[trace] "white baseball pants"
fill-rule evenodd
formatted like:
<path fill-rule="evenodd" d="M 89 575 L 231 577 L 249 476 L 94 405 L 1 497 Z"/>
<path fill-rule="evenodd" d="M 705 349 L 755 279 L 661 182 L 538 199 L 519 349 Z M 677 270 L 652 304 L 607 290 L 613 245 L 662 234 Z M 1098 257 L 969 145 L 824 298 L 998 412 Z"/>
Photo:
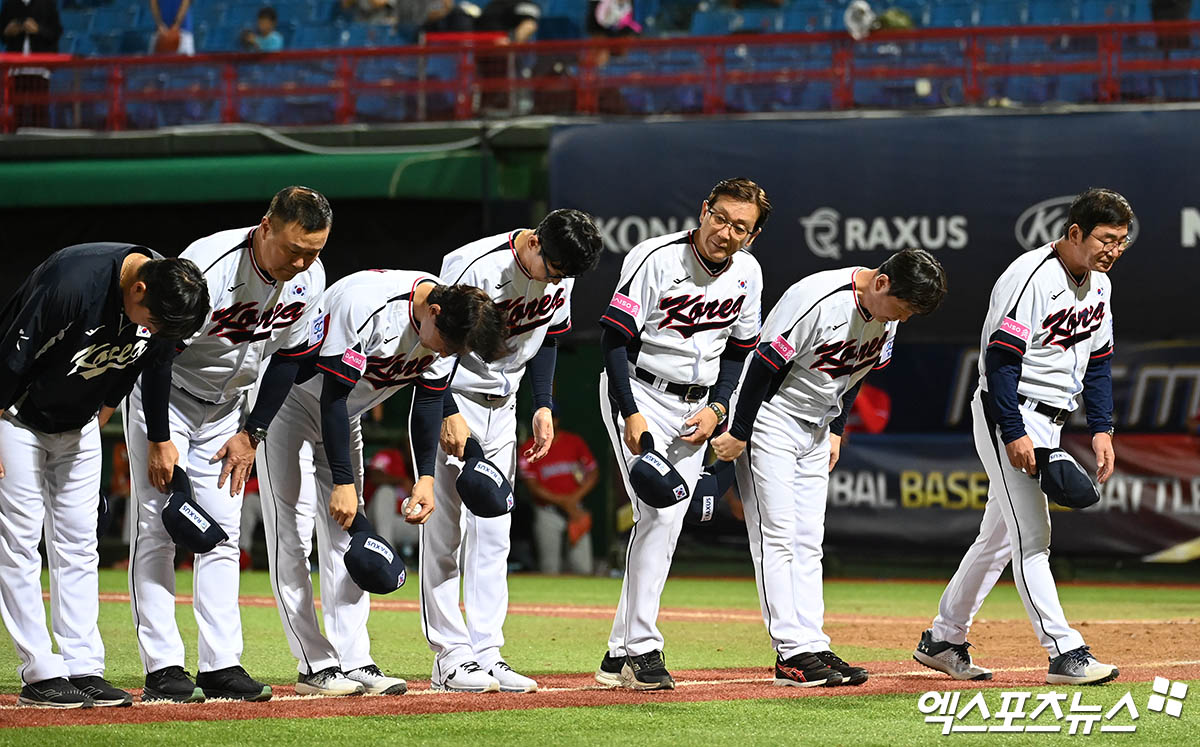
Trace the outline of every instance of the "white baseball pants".
<path fill-rule="evenodd" d="M 52 678 L 103 674 L 105 652 L 98 628 L 98 559 L 96 530 L 102 456 L 98 422 L 94 419 L 80 430 L 54 434 L 33 431 L 6 412 L 0 419 L 0 459 L 6 474 L 0 481 L 0 615 L 16 649 L 20 662 L 17 670 L 23 682 L 32 683 Z M 42 597 L 41 576 L 42 559 L 37 545 L 44 532 L 49 563 L 51 623 L 58 652 L 52 650 Z"/>
<path fill-rule="evenodd" d="M 797 654 L 830 650 L 830 640 L 823 630 L 824 610 L 822 572 L 823 540 L 828 484 L 830 447 L 828 427 L 819 427 L 782 413 L 768 401 L 761 406 L 747 449 L 736 463 L 737 480 L 742 501 L 762 613 L 771 642 L 779 657 L 786 659 Z"/>
<path fill-rule="evenodd" d="M 979 389 L 971 402 L 975 447 L 990 480 L 988 499 L 977 538 L 967 551 L 941 598 L 933 627 L 933 638 L 959 644 L 965 641 L 974 617 L 1006 566 L 1012 560 L 1015 584 L 1039 641 L 1051 658 L 1084 645 L 1083 636 L 1069 626 L 1061 606 L 1049 564 L 1051 525 L 1047 500 L 1037 480 L 1014 468 L 1009 461 L 997 427 L 987 421 Z M 1031 408 L 1020 405 L 1027 433 L 1036 447 L 1055 448 L 1059 443 L 1062 428 Z"/>
<path fill-rule="evenodd" d="M 629 481 L 628 467 L 636 458 L 623 443 L 625 422 L 615 403 L 609 398 L 607 373 L 602 371 L 599 386 L 600 408 L 619 465 L 626 492 L 632 504 L 634 521 L 627 550 L 625 572 L 619 601 L 608 643 L 609 654 L 613 656 L 636 656 L 663 649 L 664 639 L 656 624 L 661 598 L 689 501 L 682 501 L 664 509 L 654 508 L 637 497 Z M 680 438 L 685 434 L 684 422 L 705 403 L 688 403 L 676 396 L 655 390 L 634 377 L 631 382 L 634 399 L 654 438 L 656 448 L 679 472 L 691 494 L 702 470 L 705 446 L 687 443 Z"/>
<path fill-rule="evenodd" d="M 370 604 L 370 595 L 355 584 L 346 570 L 344 559 L 351 537 L 329 514 L 328 503 L 332 490 L 332 477 L 324 448 L 320 420 L 319 402 L 306 393 L 294 388 L 283 404 L 265 443 L 260 447 L 256 456 L 272 587 L 286 637 L 302 674 L 310 674 L 334 666 L 346 672 L 372 663 L 367 626 Z M 314 526 L 316 530 L 325 635 L 321 631 L 315 608 L 309 556 L 311 552 Z M 362 440 L 358 417 L 351 420 L 351 465 L 360 497 L 362 482 Z"/>
<path fill-rule="evenodd" d="M 191 479 L 196 500 L 229 536 L 208 553 L 194 555 L 193 607 L 198 629 L 198 670 L 207 673 L 239 664 L 243 646 L 239 605 L 241 496 L 230 497 L 228 481 L 221 489 L 217 485 L 223 462 L 212 458 L 241 427 L 241 399 L 220 405 L 204 404 L 173 387 L 169 409 L 170 438 L 179 453 L 179 463 Z M 169 496 L 160 493 L 149 482 L 147 468 L 148 445 L 139 381 L 125 402 L 125 433 L 131 472 L 131 505 L 137 513 L 130 549 L 129 580 L 132 612 L 142 664 L 147 674 L 169 666 L 185 666 L 185 648 L 175 619 L 175 545 L 161 522 L 161 511 Z"/>
<path fill-rule="evenodd" d="M 435 468 L 435 510 L 420 531 L 420 593 L 422 629 L 435 656 L 432 678 L 441 683 L 452 669 L 462 663 L 474 660 L 487 671 L 500 659 L 504 639 L 502 630 L 508 607 L 507 566 L 510 547 L 511 513 L 492 518 L 479 518 L 464 508 L 454 485 L 464 463 L 439 448 Z M 512 482 L 515 478 L 516 420 L 516 395 L 490 402 L 477 395 L 454 393 L 455 401 L 473 436 L 480 442 L 486 457 Z M 459 610 L 460 576 L 466 617 Z"/>

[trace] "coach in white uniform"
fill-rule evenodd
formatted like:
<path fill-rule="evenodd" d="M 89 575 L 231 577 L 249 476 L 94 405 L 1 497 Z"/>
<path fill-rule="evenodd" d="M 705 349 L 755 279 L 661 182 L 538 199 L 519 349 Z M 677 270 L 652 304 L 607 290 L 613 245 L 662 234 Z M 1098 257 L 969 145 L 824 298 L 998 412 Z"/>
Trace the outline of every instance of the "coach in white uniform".
<path fill-rule="evenodd" d="M 926 314 L 938 308 L 946 291 L 945 275 L 939 263 L 924 250 L 910 249 L 895 254 L 876 269 L 853 267 L 816 273 L 799 281 L 785 293 L 763 324 L 763 340 L 745 370 L 730 430 L 712 442 L 718 458 L 728 461 L 737 458 L 737 480 L 743 504 L 763 616 L 777 656 L 774 684 L 800 687 L 863 683 L 869 678 L 866 669 L 850 666 L 830 650 L 830 640 L 823 630 L 822 547 L 829 475 L 838 460 L 844 423 L 862 381 L 869 371 L 888 364 L 898 326 L 915 314 Z"/>
<path fill-rule="evenodd" d="M 991 672 L 972 663 L 965 641 L 976 612 L 1011 559 L 1016 586 L 1038 639 L 1050 659 L 1046 681 L 1051 684 L 1081 685 L 1108 682 L 1118 675 L 1117 667 L 1096 661 L 1080 633 L 1067 624 L 1049 564 L 1051 525 L 1047 500 L 1034 476 L 1037 472 L 1034 448 L 1058 448 L 1062 426 L 1082 394 L 1101 484 L 1110 477 L 1114 468 L 1111 366 L 1113 347 L 1111 283 L 1106 273 L 1126 249 L 1134 214 L 1124 197 L 1108 189 L 1090 189 L 1073 200 L 1062 238 L 1022 255 L 1007 268 L 993 288 L 981 338 L 979 387 L 972 401 L 975 446 L 991 482 L 979 534 L 943 593 L 932 629 L 924 633 L 913 658 L 959 680 L 990 679 Z"/>
<path fill-rule="evenodd" d="M 343 560 L 351 539 L 346 530 L 360 509 L 363 469 L 360 417 L 407 385 L 416 387 L 409 429 L 418 477 L 404 515 L 408 523 L 423 524 L 434 508 L 434 471 L 447 377 L 431 378 L 431 367 L 440 357 L 473 350 L 488 361 L 505 353 L 505 317 L 484 291 L 472 286 L 443 286 L 428 273 L 394 270 L 357 272 L 333 284 L 320 300 L 325 336 L 305 381 L 293 387 L 276 417 L 276 429 L 256 455 L 272 585 L 288 643 L 300 666 L 295 692 L 303 695 L 404 694 L 406 681 L 385 675 L 373 661 L 366 627 L 371 597 L 351 580 Z M 314 604 L 309 558 L 314 522 L 317 533 L 325 635 L 321 632 Z"/>
<path fill-rule="evenodd" d="M 664 639 L 656 625 L 661 596 L 688 504 L 686 500 L 664 509 L 654 508 L 638 497 L 629 480 L 628 466 L 640 452 L 639 439 L 647 431 L 653 434 L 655 449 L 672 462 L 692 492 L 701 471 L 706 441 L 727 415 L 730 397 L 747 354 L 757 344 L 761 317 L 762 268 L 747 249 L 760 233 L 772 209 L 764 191 L 751 180 L 739 178 L 718 182 L 701 206 L 699 228 L 650 239 L 639 244 L 625 258 L 616 291 L 602 319 L 605 369 L 600 382 L 600 407 L 634 512 L 623 583 L 606 653 L 595 675 L 600 684 L 646 690 L 675 688 L 663 658 Z"/>
<path fill-rule="evenodd" d="M 535 444 L 528 456 L 532 462 L 546 455 L 553 440 L 551 397 L 558 336 L 571 329 L 570 296 L 575 278 L 596 266 L 603 245 L 599 232 L 587 214 L 574 210 L 554 210 L 533 229 L 520 229 L 475 241 L 445 256 L 440 275 L 443 283 L 471 285 L 483 289 L 506 315 L 508 355 L 489 364 L 472 354 L 435 363 L 435 376 L 447 376 L 458 362 L 445 401 L 445 417 L 435 471 L 435 490 L 438 509 L 421 529 L 420 554 L 421 624 L 435 657 L 431 685 L 436 690 L 532 692 L 537 682 L 512 670 L 502 657 L 503 627 L 508 605 L 507 566 L 510 544 L 511 514 L 485 519 L 466 511 L 454 485 L 463 465 L 462 454 L 468 434 L 478 439 L 486 456 L 512 483 L 515 479 L 516 423 L 516 391 L 528 366 L 532 389 L 534 410 L 532 427 Z M 466 620 L 458 606 L 461 574 Z"/>
<path fill-rule="evenodd" d="M 128 244 L 94 243 L 63 248 L 37 267 L 0 311 L 0 613 L 20 659 L 19 674 L 24 683 L 17 704 L 51 708 L 131 705 L 131 695 L 104 680 L 105 656 L 99 629 L 97 519 L 102 457 L 100 430 L 148 362 L 167 359 L 177 341 L 192 336 L 208 314 L 208 293 L 198 267 L 184 259 L 164 259 L 147 248 Z M 49 564 L 51 617 L 58 652 L 52 651 L 41 593 L 39 538 L 44 533 Z"/>
<path fill-rule="evenodd" d="M 242 638 L 238 602 L 241 493 L 258 445 L 294 380 L 298 366 L 289 356 L 303 354 L 322 340 L 323 324 L 315 303 L 325 286 L 324 270 L 317 258 L 329 235 L 333 215 L 324 196 L 302 186 L 281 189 L 258 226 L 224 231 L 194 242 L 180 256 L 193 260 L 204 273 L 213 307 L 208 322 L 182 349 L 172 366 L 148 368 L 126 402 L 126 437 L 131 468 L 131 504 L 138 510 L 130 550 L 131 605 L 141 659 L 147 676 L 143 699 L 188 702 L 214 697 L 259 701 L 271 698 L 270 687 L 252 679 L 240 665 Z M 169 480 L 176 462 L 183 466 L 194 486 L 195 498 L 227 533 L 228 539 L 194 560 L 194 612 L 199 630 L 198 675 L 194 684 L 183 668 L 186 656 L 175 618 L 175 546 L 160 520 Z M 273 358 L 263 377 L 255 407 L 243 425 L 243 404 L 269 356 Z"/>

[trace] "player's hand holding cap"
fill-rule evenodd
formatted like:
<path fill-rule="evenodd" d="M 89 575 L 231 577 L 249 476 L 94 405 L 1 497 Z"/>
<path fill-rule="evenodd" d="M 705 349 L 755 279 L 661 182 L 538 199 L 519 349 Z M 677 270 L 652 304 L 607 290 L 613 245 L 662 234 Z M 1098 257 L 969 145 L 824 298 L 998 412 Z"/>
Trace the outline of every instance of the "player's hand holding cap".
<path fill-rule="evenodd" d="M 684 522 L 695 525 L 708 522 L 715 516 L 722 497 L 734 485 L 736 474 L 734 462 L 718 460 L 703 470 L 697 483 Z"/>
<path fill-rule="evenodd" d="M 373 527 L 363 514 L 359 512 L 348 530 L 351 536 L 350 544 L 344 556 L 344 563 L 351 578 L 362 590 L 376 594 L 387 594 L 401 587 L 406 582 L 406 567 L 401 557 L 385 539 L 374 532 Z"/>
<path fill-rule="evenodd" d="M 193 553 L 200 554 L 211 551 L 218 544 L 228 539 L 228 535 L 211 516 L 195 501 L 191 482 L 182 468 L 176 465 L 170 485 L 171 493 L 162 511 L 161 519 L 166 530 L 176 544 Z"/>
<path fill-rule="evenodd" d="M 1041 488 L 1048 498 L 1062 506 L 1074 509 L 1083 509 L 1099 502 L 1099 492 L 1085 470 L 1069 453 L 1062 449 L 1035 448 L 1035 452 Z"/>
<path fill-rule="evenodd" d="M 464 466 L 456 482 L 457 491 L 464 505 L 474 514 L 482 518 L 494 518 L 508 513 L 513 509 L 515 502 L 512 488 L 505 476 L 495 465 L 485 458 L 483 448 L 474 437 L 467 439 L 464 449 Z"/>
<path fill-rule="evenodd" d="M 689 492 L 683 478 L 669 461 L 661 454 L 654 449 L 653 435 L 647 431 L 642 434 L 639 442 L 641 454 L 630 466 L 630 483 L 641 500 L 655 508 L 667 508 L 689 498 Z"/>

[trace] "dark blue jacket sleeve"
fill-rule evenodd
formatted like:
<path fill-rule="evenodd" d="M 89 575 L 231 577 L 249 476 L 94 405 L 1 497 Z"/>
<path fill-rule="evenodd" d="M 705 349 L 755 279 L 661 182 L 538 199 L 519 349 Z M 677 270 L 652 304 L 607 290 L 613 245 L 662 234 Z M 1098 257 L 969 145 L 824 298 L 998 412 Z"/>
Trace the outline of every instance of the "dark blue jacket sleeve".
<path fill-rule="evenodd" d="M 165 361 L 161 360 L 149 365 L 142 374 L 142 396 L 143 414 L 147 429 L 147 438 L 149 442 L 160 443 L 170 440 L 169 419 L 168 409 L 172 382 L 172 359 L 168 357 Z"/>
<path fill-rule="evenodd" d="M 776 377 L 780 379 L 786 375 L 786 369 L 778 369 L 763 356 L 756 354 L 747 365 L 745 377 L 743 378 L 736 411 L 729 432 L 735 438 L 741 441 L 748 441 L 752 433 L 757 414 Z"/>
<path fill-rule="evenodd" d="M 841 410 L 838 416 L 830 423 L 829 428 L 831 433 L 840 437 L 844 432 L 845 426 L 852 408 L 865 379 L 865 376 L 857 382 L 849 389 L 844 393 L 841 402 Z"/>
<path fill-rule="evenodd" d="M 533 406 L 535 410 L 544 407 L 552 407 L 552 391 L 557 352 L 557 338 L 547 336 L 542 346 L 530 361 L 528 367 L 532 385 Z"/>
<path fill-rule="evenodd" d="M 409 429 L 418 477 L 434 475 L 443 412 L 444 390 L 430 388 L 419 383 L 415 385 L 410 413 Z"/>
<path fill-rule="evenodd" d="M 629 373 L 628 351 L 627 346 L 629 338 L 611 327 L 605 326 L 602 333 L 602 347 L 605 367 L 608 377 L 609 394 L 617 403 L 622 416 L 627 418 L 640 411 L 633 396 Z"/>
<path fill-rule="evenodd" d="M 1001 346 L 994 345 L 988 347 L 985 353 L 985 367 L 990 405 L 990 415 L 1001 431 L 1001 438 L 1006 445 L 1026 435 L 1025 425 L 1019 410 L 1019 401 L 1017 390 L 1021 372 L 1021 357 Z"/>
<path fill-rule="evenodd" d="M 1091 433 L 1105 432 L 1111 429 L 1113 425 L 1112 419 L 1113 403 L 1111 364 L 1113 348 L 1108 346 L 1092 355 L 1083 380 L 1083 397 L 1089 429 Z"/>
<path fill-rule="evenodd" d="M 350 426 L 347 405 L 347 399 L 354 386 L 331 371 L 324 376 L 320 403 L 321 411 L 322 433 L 326 456 L 330 466 L 333 485 L 355 484 L 350 458 Z"/>
<path fill-rule="evenodd" d="M 709 398 L 709 402 L 719 403 L 728 411 L 730 398 L 742 372 L 747 354 L 754 348 L 757 338 L 748 342 L 736 340 L 729 340 L 721 356 L 718 376 Z"/>

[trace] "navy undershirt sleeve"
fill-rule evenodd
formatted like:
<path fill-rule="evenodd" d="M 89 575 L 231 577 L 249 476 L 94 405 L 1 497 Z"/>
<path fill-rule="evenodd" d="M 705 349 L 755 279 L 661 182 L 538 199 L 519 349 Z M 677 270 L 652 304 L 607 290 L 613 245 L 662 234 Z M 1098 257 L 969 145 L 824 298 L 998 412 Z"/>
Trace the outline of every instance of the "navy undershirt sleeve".
<path fill-rule="evenodd" d="M 142 396 L 143 414 L 147 429 L 147 438 L 149 442 L 160 443 L 170 440 L 169 417 L 168 409 L 172 379 L 172 360 L 168 359 L 147 367 L 142 374 Z"/>
<path fill-rule="evenodd" d="M 829 425 L 830 432 L 834 435 L 842 436 L 851 410 L 865 379 L 865 377 L 857 382 L 849 389 L 844 394 L 841 400 L 841 410 L 838 416 L 833 419 Z"/>
<path fill-rule="evenodd" d="M 776 371 L 760 356 L 754 356 L 746 368 L 746 375 L 743 379 L 737 407 L 729 432 L 735 438 L 741 441 L 746 441 L 750 438 L 757 414 L 775 377 L 787 375 L 784 371 Z"/>
<path fill-rule="evenodd" d="M 275 355 L 271 357 L 259 387 L 256 402 L 246 422 L 246 429 L 262 428 L 267 429 L 287 396 L 299 372 L 301 361 L 297 358 L 283 357 Z"/>
<path fill-rule="evenodd" d="M 326 374 L 324 378 L 320 403 L 323 441 L 326 455 L 332 475 L 333 485 L 355 484 L 350 458 L 350 425 L 347 406 L 347 399 L 355 384 L 347 382 L 332 374 Z"/>
<path fill-rule="evenodd" d="M 552 390 L 557 354 L 557 338 L 548 336 L 541 347 L 528 364 L 532 385 L 533 406 L 535 410 L 544 407 L 552 407 Z"/>
<path fill-rule="evenodd" d="M 627 418 L 640 411 L 633 396 L 629 373 L 628 351 L 626 346 L 628 339 L 610 327 L 604 326 L 602 334 L 602 345 L 605 367 L 608 377 L 608 387 L 610 396 L 615 399 L 623 417 Z"/>
<path fill-rule="evenodd" d="M 1006 445 L 1026 435 L 1025 425 L 1019 410 L 1019 400 L 1017 390 L 1021 372 L 1021 357 L 998 346 L 990 346 L 985 353 L 985 364 L 988 398 L 991 404 L 991 417 L 1001 430 L 1001 438 Z"/>
<path fill-rule="evenodd" d="M 451 386 L 460 361 L 456 359 L 451 372 L 447 380 L 447 384 L 444 390 L 442 411 L 441 418 L 445 419 L 460 412 L 454 399 Z"/>
<path fill-rule="evenodd" d="M 424 476 L 433 476 L 434 472 L 442 419 L 444 398 L 442 390 L 436 390 L 417 384 L 414 389 L 409 426 L 418 478 Z"/>
<path fill-rule="evenodd" d="M 738 347 L 727 345 L 721 356 L 718 376 L 708 401 L 721 404 L 728 413 L 730 399 L 739 379 L 745 363 L 745 358 L 752 348 Z"/>
<path fill-rule="evenodd" d="M 1113 399 L 1111 366 L 1112 356 L 1108 355 L 1103 357 L 1091 359 L 1084 376 L 1083 385 L 1083 397 L 1089 429 L 1091 433 L 1105 432 L 1112 428 Z"/>

